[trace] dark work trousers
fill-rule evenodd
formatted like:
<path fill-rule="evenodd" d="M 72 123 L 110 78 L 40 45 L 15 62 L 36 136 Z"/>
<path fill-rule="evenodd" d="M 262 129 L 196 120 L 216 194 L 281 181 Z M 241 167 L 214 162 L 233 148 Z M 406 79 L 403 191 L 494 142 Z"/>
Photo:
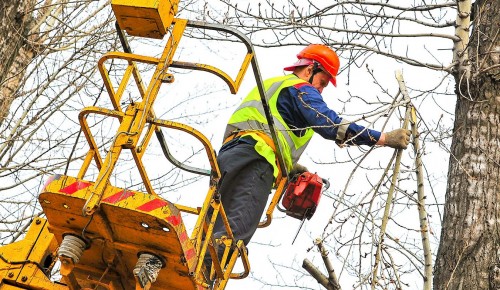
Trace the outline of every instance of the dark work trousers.
<path fill-rule="evenodd" d="M 267 160 L 257 153 L 254 148 L 255 140 L 244 137 L 227 142 L 221 149 L 217 158 L 222 178 L 219 188 L 222 203 L 236 241 L 241 240 L 247 245 L 257 228 L 258 224 L 266 206 L 273 184 L 273 168 L 267 161 Z M 215 238 L 219 238 L 223 235 L 228 235 L 220 217 L 216 221 L 213 232 Z M 205 265 L 209 271 L 212 260 L 208 251 L 205 257 Z M 219 259 L 221 258 L 224 250 L 224 246 L 220 246 L 218 250 Z M 212 207 L 209 211 L 209 217 L 212 213 Z"/>

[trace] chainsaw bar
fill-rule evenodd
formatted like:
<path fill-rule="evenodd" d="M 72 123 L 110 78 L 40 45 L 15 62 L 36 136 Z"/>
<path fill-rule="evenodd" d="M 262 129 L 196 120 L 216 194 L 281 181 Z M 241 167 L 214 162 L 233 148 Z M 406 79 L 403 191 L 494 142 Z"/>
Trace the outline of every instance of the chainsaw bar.
<path fill-rule="evenodd" d="M 302 218 L 298 229 L 296 233 L 292 242 L 292 246 L 293 245 L 303 225 L 306 219 L 309 209 L 307 209 Z"/>

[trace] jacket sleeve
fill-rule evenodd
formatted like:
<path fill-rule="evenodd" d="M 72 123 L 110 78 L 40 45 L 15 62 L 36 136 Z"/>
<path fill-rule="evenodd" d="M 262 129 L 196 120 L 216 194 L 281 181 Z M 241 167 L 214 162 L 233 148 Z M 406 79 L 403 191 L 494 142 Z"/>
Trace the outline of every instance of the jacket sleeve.
<path fill-rule="evenodd" d="M 336 112 L 330 109 L 324 101 L 319 91 L 310 85 L 304 85 L 289 88 L 292 96 L 296 96 L 296 103 L 298 111 L 302 114 L 304 119 L 314 131 L 326 139 L 333 140 L 340 145 L 366 145 L 373 146 L 379 139 L 382 134 L 378 131 L 369 129 L 340 117 Z"/>

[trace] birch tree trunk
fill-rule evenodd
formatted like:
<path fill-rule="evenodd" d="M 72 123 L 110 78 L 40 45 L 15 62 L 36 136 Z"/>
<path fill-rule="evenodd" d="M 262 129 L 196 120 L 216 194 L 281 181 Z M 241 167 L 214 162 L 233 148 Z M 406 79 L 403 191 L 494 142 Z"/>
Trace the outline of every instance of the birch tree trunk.
<path fill-rule="evenodd" d="M 472 16 L 473 22 L 473 29 L 468 47 L 471 70 L 471 79 L 466 77 L 466 70 L 457 69 L 456 79 L 457 99 L 455 125 L 451 151 L 445 209 L 439 249 L 436 259 L 434 284 L 436 289 L 500 289 L 498 273 L 498 266 L 500 262 L 500 112 L 500 1 L 480 0 L 476 1 Z M 459 63 L 459 66 L 467 66 L 469 63 Z"/>
<path fill-rule="evenodd" d="M 2 0 L 0 4 L 0 16 L 2 20 L 0 23 L 0 123 L 1 125 L 9 110 L 11 104 L 16 97 L 16 90 L 18 89 L 20 82 L 24 75 L 25 67 L 30 63 L 34 56 L 34 51 L 30 41 L 33 37 L 30 33 L 34 17 L 33 17 L 35 2 L 34 0 Z"/>

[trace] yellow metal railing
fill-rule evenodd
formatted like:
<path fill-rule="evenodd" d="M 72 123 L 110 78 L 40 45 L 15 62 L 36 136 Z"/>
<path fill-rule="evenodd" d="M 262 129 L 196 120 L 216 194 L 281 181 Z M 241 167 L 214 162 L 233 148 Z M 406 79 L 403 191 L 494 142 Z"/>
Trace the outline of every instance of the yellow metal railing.
<path fill-rule="evenodd" d="M 208 138 L 194 128 L 185 124 L 156 118 L 153 107 L 161 86 L 175 81 L 167 69 L 174 68 L 204 71 L 216 75 L 226 83 L 233 94 L 237 92 L 247 70 L 251 65 L 268 120 L 280 167 L 285 168 L 277 141 L 263 85 L 252 44 L 246 36 L 234 29 L 220 25 L 174 18 L 178 5 L 178 0 L 111 0 L 117 20 L 118 34 L 124 47 L 124 52 L 108 52 L 98 61 L 98 67 L 113 108 L 87 107 L 81 110 L 78 118 L 89 148 L 76 177 L 56 175 L 49 180 L 39 198 L 48 220 L 37 219 L 23 244 L 29 251 L 15 252 L 14 258 L 21 259 L 29 254 L 29 261 L 22 261 L 23 269 L 18 272 L 0 271 L 0 277 L 25 289 L 71 289 L 103 287 L 107 289 L 132 289 L 135 282 L 136 289 L 149 289 L 154 281 L 143 282 L 134 271 L 132 279 L 130 270 L 141 255 L 157 254 L 163 267 L 167 263 L 173 263 L 175 267 L 167 267 L 170 274 L 176 274 L 182 268 L 183 283 L 194 289 L 209 288 L 204 272 L 204 257 L 209 254 L 213 260 L 212 273 L 216 279 L 215 289 L 224 289 L 229 279 L 243 279 L 249 274 L 250 266 L 244 242 L 235 239 L 217 190 L 221 175 L 213 148 Z M 210 164 L 210 170 L 202 171 L 183 164 L 167 156 L 170 161 L 183 170 L 208 175 L 210 179 L 208 191 L 201 207 L 195 207 L 167 202 L 156 194 L 142 160 L 153 135 L 161 133 L 162 128 L 178 130 L 193 136 L 202 144 Z M 172 60 L 186 28 L 207 29 L 229 34 L 240 40 L 246 46 L 246 53 L 235 78 L 212 65 Z M 123 149 L 130 151 L 147 193 L 112 186 L 110 180 Z M 100 152 L 88 121 L 89 117 L 95 115 L 114 118 L 120 122 L 104 157 Z M 160 57 L 145 56 L 132 53 L 124 36 L 123 29 L 131 35 L 158 38 L 169 35 Z M 62 264 L 60 272 L 66 284 L 51 281 L 38 263 L 51 260 L 56 248 Z M 271 223 L 273 211 L 280 198 L 286 182 L 286 170 L 282 174 L 277 190 L 266 213 L 266 220 L 259 225 L 266 226 Z M 117 60 L 124 62 L 126 66 L 122 78 L 115 88 L 106 64 Z M 123 106 L 122 98 L 128 86 L 133 81 L 138 89 L 141 100 Z M 64 255 L 65 241 L 83 243 L 86 249 L 80 248 L 79 258 Z M 191 235 L 187 234 L 179 211 L 198 216 Z M 151 80 L 145 86 L 138 68 L 140 63 L 155 66 Z M 213 233 L 215 221 L 220 218 L 228 233 L 215 241 Z M 14 247 L 0 248 L 3 259 L 1 263 L 5 269 L 21 262 L 4 258 Z M 93 162 L 99 171 L 94 181 L 83 180 Z M 234 274 L 232 269 L 240 256 L 244 272 Z M 158 283 L 174 282 L 170 277 L 159 275 Z M 217 252 L 218 245 L 225 246 L 223 256 L 219 259 Z M 24 278 L 25 269 L 31 273 Z M 36 241 L 30 241 L 38 236 L 42 237 Z M 166 247 L 169 242 L 172 248 Z"/>
<path fill-rule="evenodd" d="M 111 52 L 104 55 L 98 62 L 98 68 L 113 106 L 114 110 L 96 107 L 88 107 L 83 109 L 79 115 L 79 120 L 83 131 L 90 148 L 78 174 L 78 179 L 83 179 L 92 161 L 96 163 L 99 172 L 83 209 L 84 215 L 93 215 L 99 207 L 119 157 L 123 149 L 129 149 L 131 152 L 147 192 L 152 195 L 156 195 L 148 177 L 142 158 L 154 132 L 158 131 L 163 127 L 182 131 L 193 136 L 203 144 L 206 153 L 210 164 L 210 186 L 202 207 L 198 208 L 175 204 L 179 210 L 199 216 L 190 238 L 193 242 L 198 258 L 197 266 L 194 275 L 197 283 L 207 287 L 202 274 L 204 257 L 207 252 L 211 254 L 214 264 L 213 268 L 219 280 L 218 289 L 223 289 L 228 279 L 240 279 L 246 277 L 249 272 L 249 264 L 245 247 L 242 241 L 235 241 L 223 207 L 219 200 L 217 192 L 217 184 L 220 178 L 220 173 L 215 154 L 210 142 L 203 134 L 192 127 L 181 123 L 155 118 L 152 106 L 156 98 L 161 85 L 173 81 L 172 75 L 166 70 L 171 67 L 205 71 L 218 76 L 227 83 L 232 93 L 237 92 L 245 73 L 254 57 L 253 50 L 249 49 L 242 63 L 236 78 L 232 79 L 228 74 L 210 65 L 178 61 L 173 61 L 173 56 L 186 27 L 205 27 L 205 24 L 181 19 L 173 19 L 174 26 L 160 58 L 139 55 L 128 52 Z M 101 157 L 87 121 L 87 117 L 92 114 L 116 118 L 120 124 L 105 157 Z M 107 62 L 116 59 L 126 61 L 128 65 L 117 89 L 113 85 L 106 67 Z M 220 262 L 217 258 L 217 246 L 211 237 L 217 216 L 221 218 L 226 228 L 227 235 L 217 242 L 226 245 L 226 251 Z M 128 83 L 133 78 L 139 90 L 141 101 L 130 104 L 125 108 L 121 108 L 121 100 Z M 155 65 L 156 67 L 148 87 L 144 87 L 137 65 L 139 63 Z M 231 273 L 238 256 L 242 258 L 244 273 Z M 207 25 L 213 29 L 221 29 L 227 32 L 227 28 L 215 25 Z M 207 221 L 207 214 L 210 207 L 214 209 L 211 219 Z M 229 248 L 233 249 L 232 255 L 228 256 Z M 143 136 L 143 130 L 147 130 Z"/>

